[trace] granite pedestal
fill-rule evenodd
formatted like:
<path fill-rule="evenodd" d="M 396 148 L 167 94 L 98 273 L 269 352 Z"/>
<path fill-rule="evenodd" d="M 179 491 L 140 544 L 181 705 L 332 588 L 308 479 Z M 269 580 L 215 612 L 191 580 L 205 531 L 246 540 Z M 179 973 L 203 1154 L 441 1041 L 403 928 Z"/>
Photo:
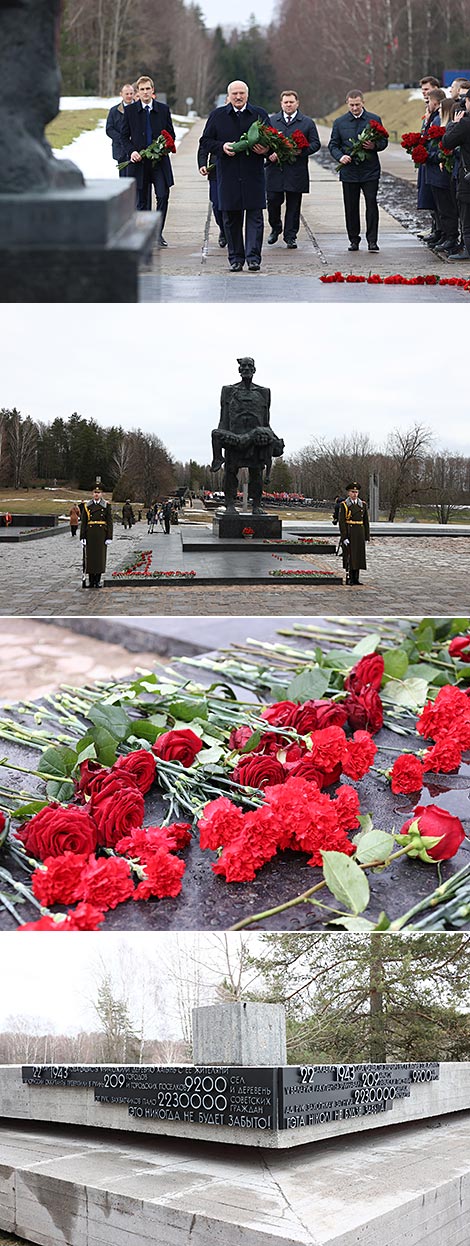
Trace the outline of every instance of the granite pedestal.
<path fill-rule="evenodd" d="M 135 186 L 133 178 L 115 182 L 91 181 L 84 187 L 28 192 L 21 194 L 0 194 L 0 263 L 2 274 L 2 297 L 4 302 L 137 302 L 139 267 L 150 258 L 152 244 L 160 226 L 159 214 L 153 213 L 136 213 L 135 208 Z"/>
<path fill-rule="evenodd" d="M 248 512 L 230 512 L 222 511 L 215 514 L 213 520 L 213 531 L 215 536 L 222 538 L 242 538 L 243 528 L 252 528 L 254 534 L 253 539 L 280 539 L 282 534 L 282 523 L 278 516 L 267 514 L 252 514 Z"/>

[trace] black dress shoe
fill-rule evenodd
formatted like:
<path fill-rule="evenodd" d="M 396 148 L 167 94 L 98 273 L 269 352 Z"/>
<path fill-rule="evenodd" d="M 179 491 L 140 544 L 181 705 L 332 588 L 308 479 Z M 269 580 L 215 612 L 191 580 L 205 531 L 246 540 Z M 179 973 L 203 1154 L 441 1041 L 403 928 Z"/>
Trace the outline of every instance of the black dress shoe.
<path fill-rule="evenodd" d="M 227 240 L 223 232 L 219 232 L 218 244 L 220 248 L 225 248 L 227 245 Z"/>
<path fill-rule="evenodd" d="M 373 252 L 376 253 L 380 251 L 380 250 L 379 246 L 375 243 L 376 244 L 369 244 L 368 247 L 369 252 Z"/>
<path fill-rule="evenodd" d="M 232 261 L 230 264 L 230 270 L 233 272 L 238 272 L 242 271 L 243 267 L 242 263 L 238 261 Z"/>
<path fill-rule="evenodd" d="M 280 235 L 281 231 L 279 230 L 273 229 L 270 234 L 267 240 L 268 245 L 274 245 L 277 241 Z"/>
<path fill-rule="evenodd" d="M 447 255 L 447 261 L 459 261 L 466 260 L 470 259 L 470 256 L 465 247 L 451 253 Z"/>
<path fill-rule="evenodd" d="M 162 248 L 167 248 L 168 244 L 162 235 L 161 235 L 159 239 L 159 246 Z"/>
<path fill-rule="evenodd" d="M 260 271 L 260 262 L 256 261 L 248 261 L 248 270 L 252 272 L 255 272 Z"/>
<path fill-rule="evenodd" d="M 349 245 L 348 250 L 350 252 L 355 252 L 359 250 L 359 243 L 355 242 L 351 242 Z"/>
<path fill-rule="evenodd" d="M 293 239 L 288 239 L 290 240 L 286 240 L 286 245 L 288 249 L 297 249 L 297 242 Z"/>

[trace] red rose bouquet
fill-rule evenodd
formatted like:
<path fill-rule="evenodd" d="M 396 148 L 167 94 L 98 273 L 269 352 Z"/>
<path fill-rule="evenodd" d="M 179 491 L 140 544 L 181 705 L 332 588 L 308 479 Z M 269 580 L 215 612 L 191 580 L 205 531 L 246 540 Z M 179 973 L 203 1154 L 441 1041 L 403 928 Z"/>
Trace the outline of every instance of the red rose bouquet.
<path fill-rule="evenodd" d="M 422 142 L 422 136 L 420 132 L 405 132 L 401 138 L 401 146 L 410 154 L 415 147 Z"/>
<path fill-rule="evenodd" d="M 145 149 L 138 152 L 142 159 L 148 159 L 154 165 L 161 161 L 164 155 L 170 153 L 175 153 L 176 149 L 175 143 L 173 138 L 166 130 L 162 130 L 161 134 Z M 132 162 L 129 158 L 128 160 L 118 163 L 118 169 L 119 171 L 125 168 Z"/>
<path fill-rule="evenodd" d="M 266 148 L 271 153 L 275 153 L 280 164 L 293 163 L 297 158 L 303 148 L 308 145 L 308 141 L 300 131 L 295 131 L 292 137 L 288 137 L 272 127 L 265 124 L 259 117 L 252 124 L 247 132 L 237 141 L 230 144 L 232 151 L 236 154 L 250 154 L 255 146 L 259 144 Z"/>
<path fill-rule="evenodd" d="M 375 152 L 371 150 L 367 150 L 364 145 L 371 142 L 375 144 L 381 139 L 388 139 L 389 133 L 381 123 L 372 119 L 367 124 L 355 140 L 349 138 L 349 150 L 346 154 L 359 163 L 364 163 L 367 159 L 371 159 Z M 335 169 L 338 173 L 343 167 L 340 163 Z"/>

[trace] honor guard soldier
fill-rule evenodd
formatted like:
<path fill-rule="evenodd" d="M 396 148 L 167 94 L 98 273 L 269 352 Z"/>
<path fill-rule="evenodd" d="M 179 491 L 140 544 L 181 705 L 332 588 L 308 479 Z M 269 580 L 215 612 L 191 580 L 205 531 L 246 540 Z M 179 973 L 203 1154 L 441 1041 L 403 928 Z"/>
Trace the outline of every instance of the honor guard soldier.
<path fill-rule="evenodd" d="M 85 569 L 88 574 L 90 588 L 100 588 L 100 579 L 105 570 L 107 546 L 113 538 L 113 526 L 111 506 L 104 499 L 100 485 L 96 485 L 93 491 L 92 498 L 83 505 L 80 536 L 85 552 Z"/>
<path fill-rule="evenodd" d="M 346 486 L 347 496 L 341 503 L 339 510 L 339 527 L 341 536 L 343 555 L 343 565 L 346 571 L 346 583 L 352 585 L 360 585 L 359 571 L 366 568 L 366 558 L 365 543 L 370 541 L 370 528 L 366 503 L 359 498 L 359 485 L 355 481 Z"/>

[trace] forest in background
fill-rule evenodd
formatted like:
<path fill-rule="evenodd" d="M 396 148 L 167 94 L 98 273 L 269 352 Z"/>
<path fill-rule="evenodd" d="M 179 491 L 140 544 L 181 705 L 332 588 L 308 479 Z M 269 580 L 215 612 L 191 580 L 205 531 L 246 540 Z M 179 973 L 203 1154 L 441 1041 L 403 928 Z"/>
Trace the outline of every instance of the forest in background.
<path fill-rule="evenodd" d="M 299 92 L 305 112 L 322 117 L 341 102 L 351 85 L 371 92 L 392 83 L 414 84 L 427 72 L 441 78 L 444 68 L 466 68 L 468 60 L 468 31 L 470 16 L 470 0 L 367 0 L 279 0 L 272 23 L 263 28 L 253 18 L 245 28 L 239 29 L 235 18 L 226 20 L 222 1 L 223 24 L 208 30 L 199 5 L 176 0 L 95 0 L 66 0 L 62 25 L 60 57 L 65 94 L 112 96 L 125 83 L 146 72 L 155 79 L 157 92 L 166 94 L 170 106 L 177 112 L 185 112 L 188 97 L 199 114 L 205 116 L 231 79 L 242 78 L 249 83 L 253 100 L 273 111 L 281 89 L 294 87 Z"/>

